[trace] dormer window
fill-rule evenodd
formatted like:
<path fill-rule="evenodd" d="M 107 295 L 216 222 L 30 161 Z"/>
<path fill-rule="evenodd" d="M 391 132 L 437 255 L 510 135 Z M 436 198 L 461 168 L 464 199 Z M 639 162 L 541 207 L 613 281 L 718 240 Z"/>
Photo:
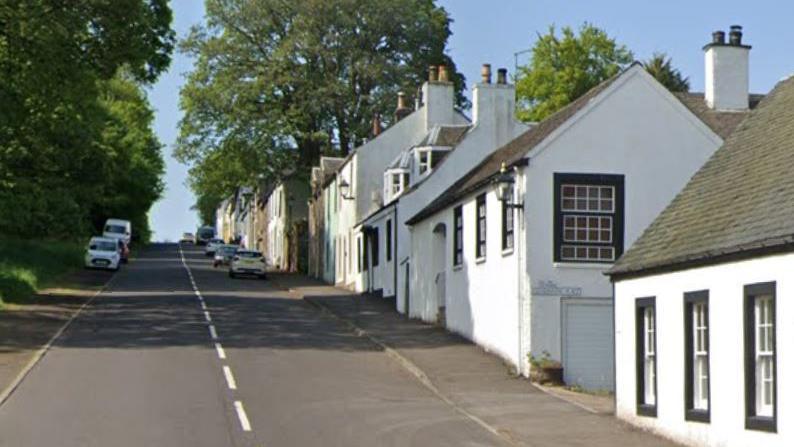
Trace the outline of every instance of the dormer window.
<path fill-rule="evenodd" d="M 402 194 L 410 185 L 410 175 L 408 171 L 404 169 L 391 169 L 386 171 L 384 182 L 387 201 L 390 201 Z"/>
<path fill-rule="evenodd" d="M 431 164 L 431 152 L 428 150 L 420 150 L 418 156 L 419 154 L 419 173 L 422 174 L 428 171 L 431 167 L 430 162 Z"/>
<path fill-rule="evenodd" d="M 418 161 L 418 174 L 423 175 L 432 171 L 449 152 L 451 148 L 433 147 L 423 147 L 416 150 Z"/>

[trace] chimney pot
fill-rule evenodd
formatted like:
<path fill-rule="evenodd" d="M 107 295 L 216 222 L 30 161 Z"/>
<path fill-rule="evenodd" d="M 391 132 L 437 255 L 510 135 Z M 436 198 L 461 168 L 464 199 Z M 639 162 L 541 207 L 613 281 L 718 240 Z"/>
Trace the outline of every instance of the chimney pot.
<path fill-rule="evenodd" d="M 431 83 L 432 82 L 438 81 L 438 67 L 432 64 L 429 68 L 429 74 L 428 79 Z"/>
<path fill-rule="evenodd" d="M 372 126 L 372 132 L 373 138 L 378 136 L 382 131 L 382 123 L 381 125 L 380 115 L 376 113 L 373 117 Z"/>
<path fill-rule="evenodd" d="M 490 84 L 491 82 L 491 65 L 489 64 L 483 64 L 481 69 L 481 73 L 482 83 L 486 84 Z"/>
<path fill-rule="evenodd" d="M 712 43 L 715 44 L 724 44 L 725 42 L 725 31 L 721 31 L 717 30 L 719 31 L 714 31 L 712 34 Z"/>
<path fill-rule="evenodd" d="M 399 121 L 403 118 L 411 113 L 411 109 L 406 106 L 406 98 L 404 92 L 398 92 L 398 99 L 397 108 L 395 111 L 395 122 Z"/>
<path fill-rule="evenodd" d="M 499 68 L 497 72 L 497 84 L 504 85 L 508 84 L 507 83 L 507 69 L 505 68 Z"/>
<path fill-rule="evenodd" d="M 730 27 L 729 40 L 730 45 L 738 46 L 742 45 L 742 37 L 743 35 L 742 30 L 742 26 L 737 25 L 733 25 Z"/>
<path fill-rule="evenodd" d="M 439 65 L 438 68 L 439 73 L 438 76 L 438 80 L 441 82 L 450 82 L 450 78 L 448 68 L 444 65 Z"/>

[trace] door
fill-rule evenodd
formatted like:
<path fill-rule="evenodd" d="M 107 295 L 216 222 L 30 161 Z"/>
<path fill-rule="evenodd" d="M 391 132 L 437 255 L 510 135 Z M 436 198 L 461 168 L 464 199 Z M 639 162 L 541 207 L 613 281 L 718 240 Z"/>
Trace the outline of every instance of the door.
<path fill-rule="evenodd" d="M 614 390 L 613 320 L 611 299 L 603 298 L 598 299 L 562 298 L 562 355 L 564 380 L 567 385 L 575 385 L 590 390 Z"/>

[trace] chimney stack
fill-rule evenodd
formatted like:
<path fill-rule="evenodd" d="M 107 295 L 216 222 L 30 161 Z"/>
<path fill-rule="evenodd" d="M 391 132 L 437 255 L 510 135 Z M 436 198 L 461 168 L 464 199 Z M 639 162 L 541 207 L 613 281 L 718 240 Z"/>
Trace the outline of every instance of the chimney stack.
<path fill-rule="evenodd" d="M 490 84 L 491 82 L 491 65 L 489 64 L 483 64 L 481 69 L 481 73 L 482 83 L 486 84 Z"/>
<path fill-rule="evenodd" d="M 726 111 L 743 111 L 749 109 L 749 54 L 751 47 L 742 43 L 743 32 L 741 26 L 734 25 L 730 27 L 727 44 L 725 40 L 725 32 L 718 30 L 712 33 L 712 41 L 703 48 L 705 52 L 705 98 L 708 106 L 712 109 Z"/>
<path fill-rule="evenodd" d="M 450 78 L 448 68 L 444 65 L 439 65 L 438 68 L 439 72 L 438 77 L 438 81 L 441 82 L 450 82 Z"/>
<path fill-rule="evenodd" d="M 507 83 L 507 69 L 505 68 L 499 68 L 497 72 L 497 84 L 502 85 L 506 85 Z"/>
<path fill-rule="evenodd" d="M 398 101 L 397 108 L 395 111 L 395 122 L 399 121 L 411 113 L 411 109 L 406 106 L 406 100 L 404 92 L 398 92 Z"/>
<path fill-rule="evenodd" d="M 372 124 L 372 137 L 374 138 L 378 136 L 382 131 L 382 126 L 379 114 L 376 113 L 373 117 Z"/>
<path fill-rule="evenodd" d="M 429 72 L 428 79 L 430 82 L 434 82 L 438 81 L 438 67 L 432 64 L 429 68 Z"/>

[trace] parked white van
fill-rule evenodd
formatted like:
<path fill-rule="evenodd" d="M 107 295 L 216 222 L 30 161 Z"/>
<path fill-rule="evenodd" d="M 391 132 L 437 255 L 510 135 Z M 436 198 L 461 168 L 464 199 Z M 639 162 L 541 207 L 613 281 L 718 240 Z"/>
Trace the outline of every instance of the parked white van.
<path fill-rule="evenodd" d="M 118 238 L 98 237 L 91 237 L 85 253 L 85 268 L 97 268 L 113 270 L 119 270 L 121 259 L 121 255 L 119 251 Z"/>
<path fill-rule="evenodd" d="M 129 246 L 131 239 L 131 224 L 129 220 L 115 219 L 112 218 L 107 220 L 104 226 L 103 233 L 103 237 L 122 239 Z"/>

